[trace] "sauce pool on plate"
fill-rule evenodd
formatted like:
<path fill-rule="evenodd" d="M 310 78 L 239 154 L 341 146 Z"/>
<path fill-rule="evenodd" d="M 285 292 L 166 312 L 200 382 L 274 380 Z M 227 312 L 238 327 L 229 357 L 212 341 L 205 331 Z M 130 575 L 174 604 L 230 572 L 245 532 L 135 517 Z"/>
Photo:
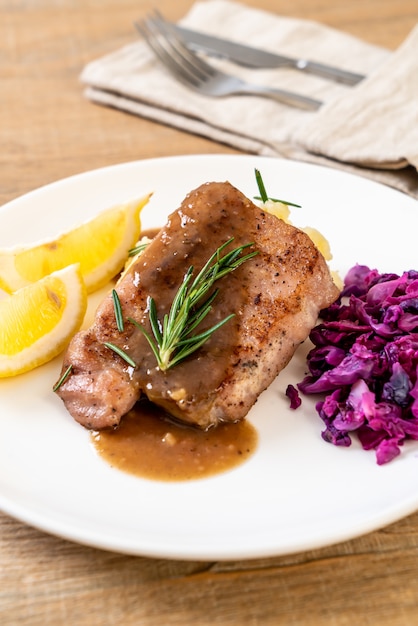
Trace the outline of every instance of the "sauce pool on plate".
<path fill-rule="evenodd" d="M 91 438 L 94 446 L 99 455 L 113 467 L 140 477 L 163 481 L 180 481 L 203 478 L 224 472 L 245 462 L 254 452 L 257 446 L 257 433 L 254 427 L 246 420 L 236 423 L 226 423 L 205 431 L 183 425 L 173 421 L 157 407 L 148 401 L 141 400 L 123 419 L 117 430 L 110 431 L 92 431 Z"/>

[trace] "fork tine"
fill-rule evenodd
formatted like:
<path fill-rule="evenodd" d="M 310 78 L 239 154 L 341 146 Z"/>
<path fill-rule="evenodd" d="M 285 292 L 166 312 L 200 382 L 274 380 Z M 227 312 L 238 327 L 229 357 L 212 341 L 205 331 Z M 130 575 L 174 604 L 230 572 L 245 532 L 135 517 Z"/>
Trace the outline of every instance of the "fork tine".
<path fill-rule="evenodd" d="M 142 23 L 135 22 L 135 26 L 157 57 L 168 70 L 176 76 L 176 78 L 188 85 L 192 84 L 197 87 L 200 82 L 198 78 L 196 78 L 195 73 L 188 70 L 178 59 L 170 44 L 168 44 L 164 38 L 158 37 L 154 29 L 150 28 L 149 20 L 144 20 Z"/>
<path fill-rule="evenodd" d="M 194 59 L 189 54 L 187 50 L 170 31 L 163 28 L 162 24 L 153 20 L 152 18 L 148 18 L 147 23 L 149 27 L 153 32 L 155 37 L 157 37 L 161 44 L 166 50 L 186 72 L 188 72 L 198 80 L 207 79 L 207 73 L 203 71 L 198 63 L 194 62 Z"/>
<path fill-rule="evenodd" d="M 190 50 L 184 42 L 180 35 L 176 32 L 171 23 L 167 21 L 157 9 L 155 8 L 153 16 L 148 18 L 155 30 L 159 32 L 165 39 L 169 41 L 173 48 L 179 55 L 182 61 L 188 65 L 192 70 L 201 74 L 203 79 L 207 80 L 208 76 L 213 76 L 216 71 L 211 65 L 207 63 L 198 55 Z"/>

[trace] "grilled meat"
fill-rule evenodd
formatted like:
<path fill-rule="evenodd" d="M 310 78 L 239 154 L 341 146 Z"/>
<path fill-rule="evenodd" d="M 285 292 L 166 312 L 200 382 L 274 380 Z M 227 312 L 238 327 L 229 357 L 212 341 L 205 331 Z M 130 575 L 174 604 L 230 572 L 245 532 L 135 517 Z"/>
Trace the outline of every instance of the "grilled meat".
<path fill-rule="evenodd" d="M 304 341 L 316 322 L 319 311 L 333 302 L 339 296 L 324 259 L 307 235 L 259 208 L 228 182 L 205 184 L 188 194 L 179 209 L 169 216 L 167 223 L 148 247 L 126 272 L 116 285 L 125 321 L 123 333 L 117 329 L 111 293 L 98 308 L 93 326 L 73 337 L 64 359 L 63 372 L 72 363 L 71 374 L 57 392 L 74 418 L 88 428 L 97 429 L 116 426 L 142 394 L 183 422 L 206 428 L 224 421 L 237 421 L 244 418 L 257 399 L 289 361 L 300 343 Z M 233 236 L 233 247 L 253 242 L 258 254 L 216 283 L 219 290 L 211 311 L 198 330 L 208 328 L 231 313 L 236 315 L 213 334 L 205 344 L 189 358 L 165 372 L 159 370 L 154 356 L 142 332 L 127 320 L 130 316 L 149 330 L 148 297 L 154 297 L 160 320 L 169 309 L 174 296 L 191 264 L 198 272 L 212 253 Z M 134 369 L 103 343 L 110 342 L 125 350 L 137 365 Z"/>

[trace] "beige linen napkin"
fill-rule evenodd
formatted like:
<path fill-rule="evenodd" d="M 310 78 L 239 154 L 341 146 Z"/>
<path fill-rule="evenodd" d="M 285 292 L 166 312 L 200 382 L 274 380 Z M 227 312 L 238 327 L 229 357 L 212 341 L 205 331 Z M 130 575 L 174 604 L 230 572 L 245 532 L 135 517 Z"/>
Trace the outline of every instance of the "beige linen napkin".
<path fill-rule="evenodd" d="M 133 43 L 86 66 L 80 78 L 87 85 L 85 95 L 95 102 L 120 109 L 231 145 L 246 152 L 291 158 L 341 168 L 388 184 L 418 198 L 418 27 L 394 54 L 318 23 L 278 16 L 228 0 L 208 0 L 196 3 L 182 22 L 185 26 L 275 52 L 315 60 L 367 75 L 366 79 L 353 88 L 290 69 L 247 69 L 219 59 L 210 62 L 247 80 L 291 90 L 322 100 L 324 104 L 318 112 L 303 111 L 261 97 L 239 96 L 218 99 L 205 97 L 176 82 L 155 58 L 145 43 L 134 35 Z"/>

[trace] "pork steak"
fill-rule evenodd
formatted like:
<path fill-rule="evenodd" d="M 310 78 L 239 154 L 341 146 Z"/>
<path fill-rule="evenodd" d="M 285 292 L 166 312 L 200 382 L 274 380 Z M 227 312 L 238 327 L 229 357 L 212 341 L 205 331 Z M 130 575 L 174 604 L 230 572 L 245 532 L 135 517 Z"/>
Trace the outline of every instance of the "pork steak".
<path fill-rule="evenodd" d="M 64 357 L 63 371 L 72 366 L 71 373 L 57 391 L 71 415 L 85 427 L 93 429 L 115 427 L 143 394 L 179 420 L 205 429 L 224 421 L 237 421 L 244 418 L 259 396 L 287 364 L 300 343 L 304 341 L 315 324 L 320 310 L 333 302 L 339 294 L 324 258 L 306 234 L 256 206 L 228 182 L 204 184 L 187 195 L 179 209 L 170 215 L 166 224 L 116 284 L 125 324 L 122 333 L 117 327 L 112 294 L 108 295 L 98 309 L 92 327 L 77 334 L 72 340 Z M 231 238 L 233 247 L 251 243 L 258 254 L 215 283 L 219 290 L 210 313 L 201 324 L 199 331 L 211 326 L 231 313 L 235 316 L 210 336 L 209 340 L 190 357 L 164 372 L 158 368 L 155 357 L 144 335 L 128 318 L 132 318 L 150 330 L 148 315 L 149 296 L 154 298 L 160 320 L 167 311 L 190 265 L 198 272 L 214 251 Z M 135 368 L 106 346 L 104 342 L 110 342 L 124 350 L 134 360 Z"/>

